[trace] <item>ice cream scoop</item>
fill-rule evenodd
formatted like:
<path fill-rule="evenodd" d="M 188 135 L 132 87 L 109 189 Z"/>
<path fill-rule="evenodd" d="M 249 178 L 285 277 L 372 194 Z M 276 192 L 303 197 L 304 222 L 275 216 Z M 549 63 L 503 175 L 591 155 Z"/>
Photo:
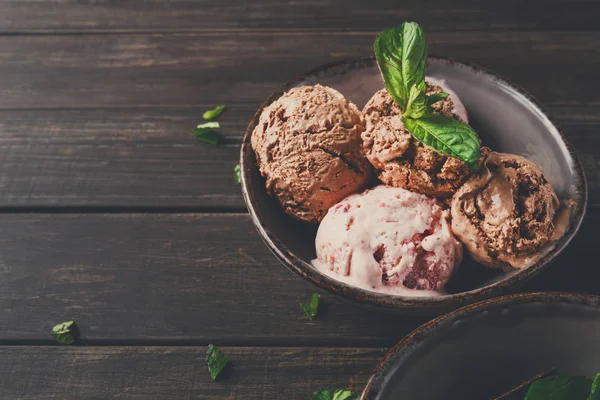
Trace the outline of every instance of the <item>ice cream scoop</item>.
<path fill-rule="evenodd" d="M 444 210 L 439 202 L 426 196 L 398 188 L 378 186 L 359 194 L 350 196 L 331 208 L 319 227 L 316 238 L 317 259 L 313 260 L 313 265 L 322 272 L 350 285 L 376 292 L 391 294 L 414 296 L 434 295 L 443 289 L 462 259 L 462 246 L 450 231 L 449 210 Z"/>
<path fill-rule="evenodd" d="M 458 190 L 451 201 L 452 231 L 463 243 L 475 260 L 487 266 L 506 269 L 527 267 L 533 263 L 542 249 L 552 240 L 555 228 L 554 219 L 559 202 L 554 190 L 538 166 L 524 158 L 516 155 L 491 152 L 484 161 L 484 167 Z"/>
<path fill-rule="evenodd" d="M 470 169 L 459 159 L 443 155 L 425 146 L 405 128 L 401 120 L 402 111 L 385 89 L 377 92 L 362 109 L 365 119 L 365 130 L 362 134 L 363 146 L 367 157 L 376 170 L 380 180 L 388 186 L 399 187 L 441 199 L 449 199 L 471 174 Z M 427 78 L 426 94 L 430 95 L 445 92 L 450 94 L 450 96 L 432 105 L 434 112 L 468 123 L 467 111 L 456 95 L 444 82 Z M 443 87 L 432 83 L 434 81 L 445 86 Z"/>
<path fill-rule="evenodd" d="M 266 178 L 266 188 L 269 193 L 277 198 L 287 213 L 301 220 L 317 223 L 323 218 L 329 208 L 347 196 L 365 188 L 371 174 L 371 168 L 363 153 L 360 136 L 364 128 L 362 116 L 357 107 L 336 90 L 319 85 L 293 88 L 263 110 L 258 123 L 252 134 L 251 141 L 261 174 Z"/>

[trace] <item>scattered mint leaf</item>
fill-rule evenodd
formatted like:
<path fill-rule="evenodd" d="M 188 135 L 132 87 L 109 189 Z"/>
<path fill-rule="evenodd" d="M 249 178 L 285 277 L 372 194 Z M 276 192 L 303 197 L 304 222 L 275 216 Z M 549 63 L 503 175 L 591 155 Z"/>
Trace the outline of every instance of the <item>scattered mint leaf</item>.
<path fill-rule="evenodd" d="M 52 332 L 58 334 L 69 333 L 71 328 L 74 324 L 74 320 L 70 320 L 70 321 L 63 322 L 54 326 Z"/>
<path fill-rule="evenodd" d="M 75 339 L 75 323 L 72 319 L 71 321 L 66 321 L 56 325 L 53 328 L 51 334 L 55 339 L 59 343 L 68 345 L 74 343 Z"/>
<path fill-rule="evenodd" d="M 217 122 L 207 122 L 199 125 L 193 130 L 193 134 L 201 141 L 212 144 L 218 144 L 219 136 L 214 131 L 220 127 L 220 124 Z"/>
<path fill-rule="evenodd" d="M 354 392 L 349 390 L 341 389 L 331 389 L 329 390 L 321 390 L 314 393 L 311 400 L 358 400 L 358 395 Z"/>
<path fill-rule="evenodd" d="M 217 118 L 226 110 L 226 106 L 224 105 L 220 105 L 214 108 L 215 109 L 207 110 L 203 115 L 203 119 L 209 121 L 213 120 Z"/>
<path fill-rule="evenodd" d="M 575 400 L 579 399 L 583 400 L 587 399 L 590 392 L 592 381 L 584 377 L 580 376 L 553 375 L 536 381 L 531 384 L 528 390 L 524 400 Z"/>
<path fill-rule="evenodd" d="M 216 380 L 218 376 L 223 370 L 227 365 L 229 361 L 223 352 L 217 347 L 212 344 L 209 344 L 207 353 L 206 358 L 211 376 L 213 380 Z"/>
<path fill-rule="evenodd" d="M 600 373 L 598 373 L 595 377 L 593 381 L 589 398 L 589 400 L 600 400 Z"/>
<path fill-rule="evenodd" d="M 234 167 L 234 177 L 235 181 L 237 184 L 241 184 L 240 175 L 240 166 L 239 164 Z"/>
<path fill-rule="evenodd" d="M 394 100 L 400 107 L 402 111 L 406 110 L 411 88 L 415 86 L 419 87 L 424 80 L 427 57 L 427 44 L 424 32 L 418 24 L 413 22 L 406 22 L 398 27 L 385 30 L 376 39 L 374 48 L 375 54 L 386 88 Z"/>
<path fill-rule="evenodd" d="M 418 119 L 406 118 L 402 117 L 402 121 L 406 128 L 419 140 L 427 146 L 443 154 L 460 159 L 473 169 L 477 169 L 480 152 L 480 146 L 477 135 L 469 126 L 452 118 L 437 114 L 432 114 Z"/>
<path fill-rule="evenodd" d="M 56 341 L 62 344 L 67 345 L 73 344 L 75 341 L 74 337 L 70 334 L 62 334 L 58 335 L 52 335 L 54 336 Z"/>
<path fill-rule="evenodd" d="M 427 105 L 431 106 L 436 103 L 450 96 L 449 95 L 448 93 L 437 93 L 439 94 L 434 94 L 427 97 Z"/>
<path fill-rule="evenodd" d="M 320 297 L 320 295 L 316 293 L 314 293 L 311 297 L 311 299 L 309 303 L 305 304 L 300 304 L 301 308 L 307 317 L 312 320 L 317 316 Z"/>

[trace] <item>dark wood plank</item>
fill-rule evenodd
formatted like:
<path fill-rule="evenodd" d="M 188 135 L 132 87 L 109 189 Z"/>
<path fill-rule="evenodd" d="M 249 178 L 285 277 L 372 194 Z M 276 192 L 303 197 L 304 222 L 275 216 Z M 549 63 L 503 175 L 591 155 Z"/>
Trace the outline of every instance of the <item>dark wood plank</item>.
<path fill-rule="evenodd" d="M 134 340 L 150 342 L 189 343 L 218 341 L 233 344 L 341 344 L 346 340 L 368 345 L 377 342 L 389 344 L 424 322 L 424 318 L 408 318 L 401 321 L 358 309 L 328 295 L 324 296 L 321 318 L 312 322 L 300 311 L 299 303 L 306 300 L 315 289 L 285 269 L 272 255 L 257 235 L 247 215 L 237 214 L 210 215 L 206 214 L 167 215 L 152 214 L 62 215 L 23 214 L 2 216 L 3 227 L 0 231 L 1 276 L 0 283 L 0 339 L 17 342 L 29 340 L 51 342 L 48 331 L 56 321 L 75 317 L 81 327 L 84 343 L 111 342 L 128 343 Z"/>
<path fill-rule="evenodd" d="M 243 212 L 244 208 L 239 185 L 234 180 L 234 166 L 238 163 L 240 138 L 251 107 L 233 107 L 221 117 L 223 142 L 217 147 L 198 141 L 190 132 L 201 120 L 202 109 L 161 109 L 157 110 L 117 109 L 65 111 L 66 110 L 0 111 L 0 157 L 3 161 L 0 176 L 0 205 L 57 206 L 176 206 L 235 207 Z"/>
<path fill-rule="evenodd" d="M 5 344 L 22 343 L 52 343 L 49 332 L 56 322 L 75 318 L 81 327 L 83 344 L 205 344 L 216 341 L 224 345 L 258 345 L 389 346 L 429 318 L 390 315 L 357 308 L 332 295 L 323 294 L 321 313 L 315 321 L 309 321 L 302 313 L 298 304 L 307 299 L 316 289 L 286 270 L 267 249 L 257 235 L 247 214 L 4 214 L 0 220 L 0 342 Z M 561 290 L 600 294 L 599 271 L 596 265 L 596 232 L 600 219 L 600 213 L 591 212 L 580 233 L 553 268 L 523 290 Z"/>
<path fill-rule="evenodd" d="M 100 0 L 94 1 L 64 0 L 29 1 L 25 0 L 2 0 L 0 4 L 0 32 L 131 30 L 183 30 L 261 28 L 278 28 L 376 30 L 395 25 L 405 20 L 417 20 L 429 30 L 510 29 L 597 29 L 600 16 L 594 0 L 547 0 L 542 3 L 516 0 L 506 0 L 502 2 L 485 2 L 476 0 L 456 2 L 441 0 L 402 2 L 391 0 L 373 2 L 361 0 L 304 1 L 280 0 L 245 1 L 231 0 L 180 0 L 158 1 L 128 0 Z"/>
<path fill-rule="evenodd" d="M 239 141 L 247 123 L 255 111 L 255 104 L 235 102 L 221 118 L 223 143 L 217 148 L 197 141 L 189 132 L 199 122 L 202 109 L 210 106 L 195 108 L 108 109 L 90 110 L 21 110 L 0 111 L 0 157 L 3 161 L 0 176 L 0 206 L 50 206 L 175 207 L 228 207 L 233 210 L 245 210 L 239 187 L 233 180 L 233 168 L 239 157 Z M 550 111 L 562 125 L 567 136 L 578 151 L 586 170 L 591 205 L 600 205 L 600 107 L 553 107 Z"/>
<path fill-rule="evenodd" d="M 385 350 L 377 348 L 222 348 L 232 361 L 232 368 L 228 377 L 217 382 L 212 381 L 208 372 L 205 359 L 206 347 L 36 347 L 23 346 L 19 347 L 0 347 L 0 383 L 3 399 L 105 399 L 109 398 L 128 399 L 241 399 L 309 399 L 314 391 L 324 388 L 345 387 L 361 391 L 375 366 L 383 356 Z"/>
<path fill-rule="evenodd" d="M 324 63 L 340 59 L 371 55 L 375 34 L 368 32 L 326 32 L 294 33 L 282 32 L 257 32 L 180 34 L 15 36 L 0 36 L 0 108 L 25 108 L 166 106 L 201 106 L 207 104 L 237 102 L 259 104 L 285 81 L 300 73 Z M 596 79 L 597 67 L 600 63 L 600 32 L 432 32 L 429 36 L 430 52 L 468 62 L 475 62 L 506 76 L 530 91 L 547 105 L 600 103 L 600 80 Z"/>

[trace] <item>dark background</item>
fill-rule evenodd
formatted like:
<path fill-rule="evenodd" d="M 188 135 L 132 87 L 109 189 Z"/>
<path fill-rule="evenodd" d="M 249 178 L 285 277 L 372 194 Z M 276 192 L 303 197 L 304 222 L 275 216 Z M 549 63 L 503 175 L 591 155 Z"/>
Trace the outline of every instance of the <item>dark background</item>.
<path fill-rule="evenodd" d="M 497 1 L 203 0 L 142 1 L 124 0 L 0 0 L 0 307 L 0 399 L 308 399 L 317 388 L 340 386 L 361 390 L 384 350 L 427 319 L 393 316 L 358 309 L 323 293 L 321 315 L 311 322 L 300 312 L 299 303 L 307 300 L 314 289 L 280 265 L 259 239 L 245 210 L 240 191 L 233 178 L 242 132 L 260 103 L 283 82 L 308 69 L 335 60 L 370 55 L 377 31 L 414 19 L 427 31 L 431 52 L 492 69 L 533 93 L 560 123 L 586 169 L 591 204 L 580 234 L 555 265 L 523 290 L 563 290 L 600 294 L 598 279 L 598 224 L 600 220 L 600 89 L 600 12 L 595 0 Z M 204 110 L 222 102 L 230 107 L 221 119 L 223 141 L 217 148 L 198 142 L 190 133 Z M 204 359 L 208 342 L 222 346 L 233 362 L 231 374 L 224 382 L 211 382 Z M 78 346 L 58 346 L 48 334 L 54 324 L 75 317 L 83 335 Z"/>

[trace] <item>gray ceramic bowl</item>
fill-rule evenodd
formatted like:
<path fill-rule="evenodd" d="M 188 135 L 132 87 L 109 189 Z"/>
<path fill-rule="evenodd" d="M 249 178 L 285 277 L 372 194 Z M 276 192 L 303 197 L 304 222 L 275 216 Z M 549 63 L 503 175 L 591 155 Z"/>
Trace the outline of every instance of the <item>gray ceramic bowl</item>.
<path fill-rule="evenodd" d="M 459 96 L 469 112 L 470 123 L 477 131 L 486 145 L 497 151 L 519 154 L 541 165 L 561 200 L 573 200 L 577 205 L 572 214 L 570 230 L 533 266 L 507 274 L 487 269 L 466 260 L 448 286 L 448 295 L 431 298 L 413 298 L 379 294 L 349 286 L 319 273 L 309 262 L 315 258 L 315 240 L 316 227 L 295 220 L 284 214 L 277 202 L 266 194 L 264 179 L 260 176 L 251 146 L 251 134 L 263 109 L 292 87 L 319 83 L 337 89 L 361 108 L 373 94 L 384 86 L 373 57 L 326 65 L 302 75 L 284 85 L 261 106 L 247 128 L 241 150 L 241 182 L 244 199 L 259 234 L 276 257 L 292 271 L 319 287 L 360 304 L 418 313 L 439 313 L 514 290 L 520 284 L 534 276 L 562 251 L 579 228 L 587 204 L 587 189 L 583 170 L 572 148 L 561 133 L 531 96 L 505 80 L 480 68 L 440 58 L 429 58 L 427 75 L 445 80 Z"/>
<path fill-rule="evenodd" d="M 539 372 L 554 368 L 564 374 L 593 376 L 600 371 L 600 297 L 591 295 L 550 293 L 534 293 L 507 296 L 474 304 L 437 318 L 411 333 L 390 350 L 382 362 L 377 366 L 362 395 L 361 400 L 432 399 L 491 399 Z"/>

